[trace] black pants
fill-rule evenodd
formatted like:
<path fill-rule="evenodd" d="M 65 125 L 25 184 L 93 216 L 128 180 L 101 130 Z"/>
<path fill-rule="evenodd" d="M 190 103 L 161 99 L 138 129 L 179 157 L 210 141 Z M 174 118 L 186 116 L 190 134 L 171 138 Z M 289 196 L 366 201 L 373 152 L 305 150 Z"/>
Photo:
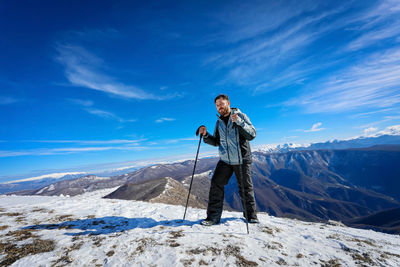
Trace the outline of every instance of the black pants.
<path fill-rule="evenodd" d="M 242 163 L 242 178 L 240 175 L 240 165 L 230 165 L 220 160 L 217 165 L 212 178 L 210 190 L 209 195 L 209 199 L 207 211 L 207 220 L 211 220 L 215 222 L 219 223 L 222 214 L 224 198 L 224 187 L 229 181 L 234 171 L 237 181 L 239 188 L 239 193 L 243 204 L 243 200 L 242 189 L 241 185 L 242 179 L 244 182 L 244 191 L 246 203 L 245 207 L 247 208 L 248 219 L 257 219 L 253 185 L 251 178 L 251 163 Z"/>

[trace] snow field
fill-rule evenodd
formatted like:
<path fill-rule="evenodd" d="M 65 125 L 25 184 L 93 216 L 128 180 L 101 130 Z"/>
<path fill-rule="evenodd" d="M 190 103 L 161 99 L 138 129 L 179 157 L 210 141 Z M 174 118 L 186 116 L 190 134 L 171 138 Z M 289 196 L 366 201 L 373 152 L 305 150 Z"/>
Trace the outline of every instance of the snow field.
<path fill-rule="evenodd" d="M 29 231 L 43 240 L 54 240 L 55 246 L 53 251 L 26 256 L 15 261 L 11 266 L 196 266 L 320 266 L 324 264 L 347 266 L 367 265 L 400 266 L 400 236 L 371 231 L 318 223 L 311 223 L 259 214 L 260 225 L 249 225 L 250 234 L 246 234 L 246 226 L 240 212 L 224 212 L 220 226 L 205 227 L 198 224 L 205 216 L 205 210 L 188 208 L 186 221 L 181 222 L 185 207 L 134 201 L 106 199 L 101 198 L 116 189 L 114 188 L 87 193 L 74 197 L 62 196 L 56 197 L 34 196 L 0 196 L 0 239 L 2 243 L 23 245 L 33 241 L 33 237 L 17 241 L 17 237 L 9 234 L 24 230 Z M 0 262 L 7 258 L 6 252 L 0 251 Z"/>

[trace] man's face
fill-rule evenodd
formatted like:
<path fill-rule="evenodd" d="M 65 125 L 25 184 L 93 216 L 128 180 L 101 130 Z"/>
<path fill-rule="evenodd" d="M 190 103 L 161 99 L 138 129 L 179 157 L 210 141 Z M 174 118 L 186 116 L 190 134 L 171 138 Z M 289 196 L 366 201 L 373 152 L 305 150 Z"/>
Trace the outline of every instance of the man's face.
<path fill-rule="evenodd" d="M 227 100 L 223 99 L 219 98 L 221 99 L 217 99 L 215 103 L 218 113 L 222 116 L 227 116 L 230 112 L 230 102 Z"/>

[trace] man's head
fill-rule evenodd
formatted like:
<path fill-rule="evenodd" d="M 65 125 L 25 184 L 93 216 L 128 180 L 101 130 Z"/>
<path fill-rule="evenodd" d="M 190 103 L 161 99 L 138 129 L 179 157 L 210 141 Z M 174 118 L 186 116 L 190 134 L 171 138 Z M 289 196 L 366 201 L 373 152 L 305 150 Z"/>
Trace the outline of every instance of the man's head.
<path fill-rule="evenodd" d="M 215 103 L 217 110 L 220 115 L 225 117 L 225 116 L 229 115 L 231 110 L 230 107 L 229 97 L 228 96 L 224 94 L 219 94 L 215 99 Z"/>

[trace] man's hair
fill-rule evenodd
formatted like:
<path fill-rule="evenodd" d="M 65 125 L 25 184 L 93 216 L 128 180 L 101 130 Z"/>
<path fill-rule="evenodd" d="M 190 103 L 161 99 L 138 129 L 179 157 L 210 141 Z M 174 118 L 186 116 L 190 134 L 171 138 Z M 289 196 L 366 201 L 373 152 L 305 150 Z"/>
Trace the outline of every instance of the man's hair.
<path fill-rule="evenodd" d="M 215 99 L 214 102 L 215 104 L 217 100 L 220 99 L 226 100 L 229 101 L 229 97 L 228 96 L 224 94 L 222 94 L 218 95 Z"/>

